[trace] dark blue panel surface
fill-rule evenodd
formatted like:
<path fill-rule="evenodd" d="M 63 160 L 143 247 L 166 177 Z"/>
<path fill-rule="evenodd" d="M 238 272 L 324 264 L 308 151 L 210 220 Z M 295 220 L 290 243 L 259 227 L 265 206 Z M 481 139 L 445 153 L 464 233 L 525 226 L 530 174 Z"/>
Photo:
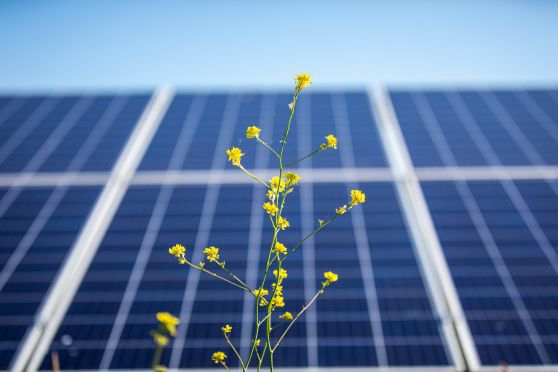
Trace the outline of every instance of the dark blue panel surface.
<path fill-rule="evenodd" d="M 149 95 L 117 96 L 54 96 L 15 98 L 0 111 L 0 172 L 52 172 L 75 171 L 107 171 L 111 169 L 149 100 Z"/>
<path fill-rule="evenodd" d="M 265 122 L 269 121 L 268 130 L 261 133 L 261 138 L 278 150 L 289 115 L 288 105 L 292 98 L 290 94 L 260 94 L 226 95 L 222 94 L 194 95 L 178 94 L 174 99 L 140 166 L 140 170 L 163 170 L 171 168 L 171 155 L 182 135 L 188 137 L 178 169 L 210 169 L 215 150 L 224 153 L 224 149 L 215 149 L 219 134 L 224 130 L 223 125 L 235 125 L 234 132 L 230 146 L 239 146 L 246 154 L 241 161 L 248 169 L 254 166 L 255 146 L 261 146 L 254 140 L 245 138 L 246 127 L 253 125 L 263 127 Z M 297 134 L 300 126 L 309 126 L 313 150 L 318 148 L 326 135 L 333 134 L 339 138 L 339 146 L 348 146 L 354 153 L 357 167 L 386 167 L 387 163 L 381 145 L 367 94 L 362 92 L 332 94 L 326 93 L 305 93 L 300 97 L 287 145 L 296 151 L 286 155 L 286 163 L 296 160 Z M 329 149 L 315 158 L 314 167 L 323 168 L 340 167 L 339 153 Z M 351 138 L 340 138 L 338 126 L 345 126 Z"/>
<path fill-rule="evenodd" d="M 554 346 L 558 335 L 558 302 L 556 298 L 558 285 L 557 234 L 558 196 L 556 183 L 543 181 L 448 183 L 423 183 L 423 189 L 452 275 L 483 364 L 494 365 L 503 361 L 509 364 L 558 364 L 558 353 Z"/>
<path fill-rule="evenodd" d="M 250 229 L 253 187 L 245 185 L 222 185 L 218 193 L 200 186 L 152 187 L 131 187 L 120 207 L 55 338 L 52 348 L 60 353 L 62 368 L 69 369 L 128 368 L 150 368 L 152 346 L 148 331 L 154 327 L 154 314 L 158 311 L 167 311 L 184 316 L 179 339 L 185 343 L 181 348 L 167 350 L 166 361 L 173 355 L 181 368 L 204 368 L 210 366 L 210 356 L 216 350 L 227 348 L 219 328 L 228 322 L 234 327 L 232 338 L 236 343 L 243 331 L 250 332 L 252 322 L 244 323 L 245 316 L 253 311 L 253 300 L 246 301 L 238 291 L 205 275 L 193 277 L 187 266 L 179 266 L 167 252 L 168 247 L 176 242 L 183 242 L 189 251 L 211 245 L 219 247 L 228 267 L 242 278 L 266 261 L 264 255 L 250 256 Z M 277 366 L 306 367 L 314 351 L 320 366 L 377 366 L 376 349 L 380 348 L 391 366 L 422 365 L 449 365 L 449 358 L 417 262 L 398 203 L 394 188 L 389 184 L 366 184 L 361 187 L 369 195 L 363 211 L 369 253 L 374 273 L 374 283 L 363 282 L 354 228 L 350 215 L 343 216 L 327 230 L 316 236 L 314 247 L 303 246 L 288 259 L 289 275 L 285 282 L 286 311 L 296 312 L 305 301 L 307 285 L 318 286 L 323 272 L 331 270 L 339 273 L 341 281 L 328 289 L 315 308 L 318 322 L 309 324 L 306 317 L 302 318 L 277 354 Z M 314 196 L 314 212 L 310 215 L 301 213 L 300 189 L 290 194 L 285 213 L 293 228 L 281 233 L 281 241 L 290 247 L 302 238 L 301 223 L 303 218 L 313 224 L 320 218 L 327 218 L 349 196 L 345 184 L 321 184 L 312 187 Z M 202 246 L 193 247 L 204 233 L 198 229 L 203 211 L 215 196 L 215 211 L 209 214 L 208 242 Z M 364 291 L 371 285 L 375 288 L 378 314 L 371 314 Z M 260 252 L 265 252 L 272 230 L 264 223 Z M 308 343 L 309 331 L 315 326 L 318 338 L 315 348 Z M 310 262 L 303 249 L 314 249 L 316 258 Z M 375 334 L 370 317 L 376 322 L 382 334 Z M 315 270 L 317 277 L 307 277 L 308 270 Z M 48 357 L 42 368 L 50 367 Z M 257 208 L 263 201 L 255 200 Z"/>
<path fill-rule="evenodd" d="M 422 91 L 418 90 L 413 92 L 393 91 L 390 96 L 414 164 L 419 167 L 445 166 L 524 165 L 558 165 L 558 99 L 555 91 Z M 452 158 L 448 158 L 448 151 Z"/>
<path fill-rule="evenodd" d="M 99 187 L 45 188 L 25 188 L 0 217 L 0 369 L 7 369 L 18 347 L 28 328 L 32 323 L 38 309 L 78 234 L 99 192 Z"/>

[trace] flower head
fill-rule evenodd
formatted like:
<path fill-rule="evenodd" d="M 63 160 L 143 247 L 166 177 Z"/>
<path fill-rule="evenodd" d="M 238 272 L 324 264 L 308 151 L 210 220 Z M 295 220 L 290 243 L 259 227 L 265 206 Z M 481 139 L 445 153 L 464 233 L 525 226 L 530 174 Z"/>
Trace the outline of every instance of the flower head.
<path fill-rule="evenodd" d="M 167 370 L 167 368 L 163 365 L 156 365 L 153 367 L 154 371 L 155 372 L 166 372 Z"/>
<path fill-rule="evenodd" d="M 326 280 L 325 285 L 328 285 L 334 282 L 338 281 L 338 274 L 336 274 L 332 272 L 325 272 L 323 275 Z"/>
<path fill-rule="evenodd" d="M 282 243 L 278 242 L 276 242 L 274 247 L 274 251 L 278 254 L 285 254 L 287 253 L 287 249 Z"/>
<path fill-rule="evenodd" d="M 156 317 L 160 324 L 163 329 L 170 334 L 170 335 L 175 336 L 177 332 L 176 330 L 176 326 L 180 323 L 180 319 L 167 312 L 160 312 L 156 314 Z"/>
<path fill-rule="evenodd" d="M 231 326 L 228 324 L 221 328 L 221 329 L 223 333 L 224 334 L 226 335 L 232 331 L 232 326 Z"/>
<path fill-rule="evenodd" d="M 164 346 L 168 345 L 169 341 L 169 338 L 166 336 L 158 332 L 153 331 L 150 333 L 153 338 L 155 344 L 159 346 Z"/>
<path fill-rule="evenodd" d="M 287 220 L 281 216 L 280 216 L 278 221 L 277 224 L 281 230 L 285 230 L 286 228 L 290 227 L 288 220 Z"/>
<path fill-rule="evenodd" d="M 287 172 L 286 174 L 285 172 L 285 177 L 287 186 L 293 186 L 298 184 L 301 178 L 299 175 L 293 172 Z"/>
<path fill-rule="evenodd" d="M 203 253 L 205 253 L 207 258 L 210 262 L 213 262 L 218 261 L 219 257 L 219 249 L 215 247 L 211 246 L 204 249 Z"/>
<path fill-rule="evenodd" d="M 326 141 L 326 143 L 322 144 L 322 149 L 329 148 L 337 149 L 337 138 L 331 134 L 325 137 Z"/>
<path fill-rule="evenodd" d="M 282 296 L 278 295 L 271 299 L 271 306 L 274 307 L 284 307 L 285 305 L 284 299 Z"/>
<path fill-rule="evenodd" d="M 215 362 L 215 364 L 223 363 L 227 356 L 224 352 L 219 351 L 214 353 L 213 354 L 211 359 Z"/>
<path fill-rule="evenodd" d="M 244 154 L 240 149 L 236 147 L 232 147 L 231 149 L 226 150 L 226 154 L 228 155 L 228 160 L 234 165 L 239 167 L 241 159 Z"/>
<path fill-rule="evenodd" d="M 263 204 L 263 208 L 266 212 L 272 216 L 273 216 L 278 212 L 278 208 L 275 204 L 268 202 L 267 202 Z"/>
<path fill-rule="evenodd" d="M 285 312 L 285 313 L 279 316 L 279 318 L 283 319 L 289 321 L 287 320 L 292 320 L 293 318 L 292 314 L 289 312 Z"/>
<path fill-rule="evenodd" d="M 285 188 L 285 181 L 276 176 L 273 176 L 269 181 L 272 191 L 277 192 L 283 192 Z"/>
<path fill-rule="evenodd" d="M 257 297 L 257 296 L 261 296 L 260 297 L 268 295 L 268 290 L 262 288 L 260 289 L 253 290 L 253 294 Z"/>
<path fill-rule="evenodd" d="M 336 214 L 340 215 L 346 213 L 347 209 L 347 207 L 348 206 L 344 205 L 343 206 L 336 209 Z"/>
<path fill-rule="evenodd" d="M 266 198 L 272 201 L 274 201 L 276 196 L 276 195 L 273 190 L 268 190 L 266 194 Z"/>
<path fill-rule="evenodd" d="M 249 138 L 258 138 L 261 131 L 261 129 L 255 126 L 248 126 L 246 132 L 246 137 Z"/>
<path fill-rule="evenodd" d="M 259 340 L 261 339 L 257 339 L 253 341 L 253 342 L 255 346 L 260 346 L 261 341 Z"/>
<path fill-rule="evenodd" d="M 365 202 L 366 196 L 362 191 L 358 190 L 352 190 L 351 193 L 351 203 L 350 201 L 351 206 L 353 206 Z"/>
<path fill-rule="evenodd" d="M 297 74 L 294 79 L 296 84 L 295 91 L 297 93 L 301 92 L 300 91 L 306 87 L 310 86 L 312 84 L 311 79 L 311 75 L 306 73 L 300 73 L 302 74 Z"/>
<path fill-rule="evenodd" d="M 184 256 L 186 251 L 185 247 L 179 244 L 177 244 L 168 249 L 168 253 L 177 258 L 180 264 L 185 264 L 186 260 Z"/>
<path fill-rule="evenodd" d="M 276 283 L 272 283 L 272 286 L 274 290 L 274 294 L 277 295 L 283 295 L 283 286 L 281 285 L 276 285 Z"/>
<path fill-rule="evenodd" d="M 282 268 L 278 271 L 277 269 L 273 271 L 273 275 L 277 278 L 281 280 L 288 277 L 287 271 L 284 269 Z"/>

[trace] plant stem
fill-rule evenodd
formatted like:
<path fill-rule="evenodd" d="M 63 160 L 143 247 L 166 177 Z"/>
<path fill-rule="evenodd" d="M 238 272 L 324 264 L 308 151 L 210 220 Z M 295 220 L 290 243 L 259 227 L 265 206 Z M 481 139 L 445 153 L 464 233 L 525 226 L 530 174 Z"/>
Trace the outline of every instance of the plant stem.
<path fill-rule="evenodd" d="M 256 137 L 257 141 L 263 145 L 271 151 L 272 153 L 276 155 L 278 159 L 280 158 L 279 154 L 265 142 L 258 137 Z"/>
<path fill-rule="evenodd" d="M 323 150 L 322 146 L 320 146 L 320 147 L 309 154 L 299 159 L 284 166 L 284 168 L 287 168 L 298 163 L 299 162 L 307 158 L 312 156 L 318 152 Z"/>

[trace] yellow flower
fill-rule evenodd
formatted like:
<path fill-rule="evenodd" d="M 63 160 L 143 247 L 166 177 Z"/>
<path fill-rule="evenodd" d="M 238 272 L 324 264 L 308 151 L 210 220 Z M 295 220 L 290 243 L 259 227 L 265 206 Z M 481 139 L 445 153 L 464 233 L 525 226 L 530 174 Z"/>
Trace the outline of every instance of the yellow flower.
<path fill-rule="evenodd" d="M 358 190 L 352 190 L 351 193 L 351 206 L 357 205 L 357 204 L 365 202 L 366 196 L 362 191 Z"/>
<path fill-rule="evenodd" d="M 284 191 L 285 187 L 285 182 L 283 179 L 279 179 L 279 177 L 275 176 L 269 180 L 270 185 L 272 190 L 276 192 L 280 192 Z"/>
<path fill-rule="evenodd" d="M 293 186 L 299 183 L 299 182 L 301 178 L 299 175 L 293 172 L 287 172 L 286 174 L 285 172 L 285 177 L 287 185 L 288 186 Z"/>
<path fill-rule="evenodd" d="M 161 325 L 170 335 L 175 336 L 176 334 L 176 326 L 180 323 L 180 319 L 167 312 L 158 312 L 156 315 L 157 320 L 159 321 Z"/>
<path fill-rule="evenodd" d="M 231 332 L 232 330 L 232 325 L 231 327 L 228 323 L 227 325 L 221 328 L 222 331 L 225 335 Z"/>
<path fill-rule="evenodd" d="M 164 346 L 168 345 L 169 341 L 169 338 L 166 336 L 158 332 L 151 332 L 151 337 L 152 335 L 155 344 L 159 346 Z"/>
<path fill-rule="evenodd" d="M 273 271 L 273 275 L 277 278 L 279 273 L 279 279 L 281 280 L 288 277 L 287 271 L 284 269 L 282 268 L 278 271 L 277 269 Z"/>
<path fill-rule="evenodd" d="M 268 190 L 266 194 L 266 198 L 272 201 L 274 201 L 276 196 L 276 195 L 273 190 Z"/>
<path fill-rule="evenodd" d="M 166 372 L 167 370 L 167 368 L 163 365 L 157 365 L 152 368 L 154 368 L 154 372 Z"/>
<path fill-rule="evenodd" d="M 157 320 L 162 323 L 164 324 L 168 324 L 177 325 L 180 323 L 180 319 L 167 312 L 158 312 L 156 315 Z"/>
<path fill-rule="evenodd" d="M 288 221 L 284 218 L 281 216 L 280 216 L 278 221 L 278 225 L 281 230 L 285 230 L 286 228 L 290 227 L 290 225 Z"/>
<path fill-rule="evenodd" d="M 331 135 L 326 136 L 325 138 L 327 142 L 323 144 L 322 143 L 322 148 L 332 148 L 337 149 L 337 141 L 336 137 L 330 134 Z"/>
<path fill-rule="evenodd" d="M 271 302 L 271 306 L 274 307 L 279 307 L 281 308 L 285 306 L 284 298 L 281 296 L 279 295 L 272 298 Z"/>
<path fill-rule="evenodd" d="M 263 208 L 266 212 L 272 216 L 273 216 L 278 212 L 278 208 L 276 205 L 269 202 L 267 202 L 263 204 Z"/>
<path fill-rule="evenodd" d="M 262 288 L 260 289 L 253 290 L 253 294 L 257 297 L 258 295 L 261 296 L 259 297 L 268 295 L 268 290 Z"/>
<path fill-rule="evenodd" d="M 218 261 L 219 257 L 219 249 L 215 247 L 211 246 L 213 247 L 209 247 L 205 248 L 203 252 L 206 254 L 207 258 L 210 262 L 213 262 Z"/>
<path fill-rule="evenodd" d="M 283 286 L 281 285 L 276 285 L 276 283 L 272 283 L 272 286 L 274 290 L 274 294 L 277 295 L 283 295 Z"/>
<path fill-rule="evenodd" d="M 260 339 L 257 339 L 253 341 L 254 345 L 256 346 L 260 346 Z"/>
<path fill-rule="evenodd" d="M 240 149 L 236 147 L 232 147 L 231 149 L 226 150 L 226 154 L 228 155 L 228 159 L 233 165 L 238 166 L 240 165 L 241 157 L 245 155 L 244 154 Z"/>
<path fill-rule="evenodd" d="M 227 356 L 224 352 L 219 351 L 214 353 L 213 354 L 211 359 L 215 362 L 215 364 L 223 363 Z"/>
<path fill-rule="evenodd" d="M 310 86 L 312 83 L 310 79 L 311 79 L 311 75 L 306 73 L 300 73 L 302 74 L 297 74 L 294 79 L 296 84 L 295 91 L 297 93 L 298 93 L 303 89 L 306 87 Z"/>
<path fill-rule="evenodd" d="M 345 205 L 336 209 L 336 214 L 340 215 L 346 213 L 347 209 L 347 206 Z"/>
<path fill-rule="evenodd" d="M 170 248 L 169 249 L 169 254 L 170 254 L 178 258 L 179 258 L 185 254 L 185 247 L 179 244 L 177 244 Z"/>
<path fill-rule="evenodd" d="M 279 253 L 286 254 L 287 252 L 287 248 L 281 243 L 277 241 L 274 247 L 275 252 L 279 254 Z"/>
<path fill-rule="evenodd" d="M 289 321 L 287 320 L 292 320 L 293 318 L 292 314 L 289 312 L 285 312 L 285 313 L 279 316 L 279 318 L 283 319 Z"/>
<path fill-rule="evenodd" d="M 338 281 L 338 274 L 336 274 L 332 272 L 325 272 L 323 275 L 326 280 L 325 284 L 328 285 L 334 282 Z"/>
<path fill-rule="evenodd" d="M 248 138 L 252 138 L 259 137 L 259 135 L 261 131 L 261 129 L 255 126 L 249 126 L 251 127 L 247 127 L 246 133 L 246 137 Z"/>

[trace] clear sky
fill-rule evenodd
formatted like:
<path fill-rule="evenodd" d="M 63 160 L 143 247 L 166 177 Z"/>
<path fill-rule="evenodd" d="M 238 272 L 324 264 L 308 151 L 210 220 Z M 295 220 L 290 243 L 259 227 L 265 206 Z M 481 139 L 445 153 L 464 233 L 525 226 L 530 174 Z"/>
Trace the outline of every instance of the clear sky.
<path fill-rule="evenodd" d="M 449 1 L 326 1 L 263 1 L 205 0 L 191 1 L 91 0 L 67 1 L 16 1 L 0 0 L 0 91 L 65 89 L 146 88 L 163 85 L 188 88 L 243 87 L 273 88 L 287 85 L 295 72 L 310 72 L 321 86 L 344 85 L 348 86 L 381 83 L 404 84 L 558 84 L 558 1 L 477 0 Z"/>

